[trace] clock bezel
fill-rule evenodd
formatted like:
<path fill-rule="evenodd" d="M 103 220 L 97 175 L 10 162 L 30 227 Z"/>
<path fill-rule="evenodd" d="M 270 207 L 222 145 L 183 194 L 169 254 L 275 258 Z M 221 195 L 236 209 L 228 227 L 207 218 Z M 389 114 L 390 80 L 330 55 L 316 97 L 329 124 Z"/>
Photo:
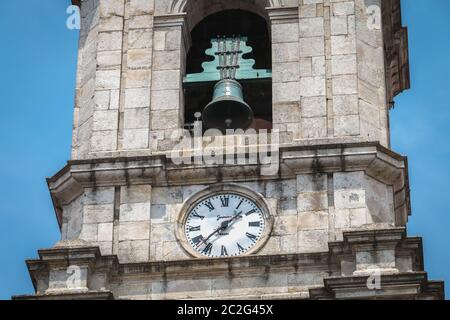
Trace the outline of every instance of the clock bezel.
<path fill-rule="evenodd" d="M 252 189 L 235 184 L 224 184 L 212 187 L 208 187 L 194 194 L 187 199 L 181 208 L 179 216 L 177 220 L 176 235 L 177 239 L 186 253 L 195 258 L 210 259 L 222 259 L 245 256 L 255 254 L 261 250 L 266 244 L 269 239 L 272 232 L 274 219 L 267 202 L 261 194 L 252 190 Z M 210 257 L 203 255 L 195 250 L 191 245 L 187 239 L 184 231 L 187 218 L 192 209 L 204 200 L 210 197 L 220 195 L 222 194 L 233 194 L 244 197 L 254 202 L 259 207 L 262 212 L 266 225 L 260 239 L 256 242 L 254 246 L 244 253 L 240 255 L 227 257 Z"/>

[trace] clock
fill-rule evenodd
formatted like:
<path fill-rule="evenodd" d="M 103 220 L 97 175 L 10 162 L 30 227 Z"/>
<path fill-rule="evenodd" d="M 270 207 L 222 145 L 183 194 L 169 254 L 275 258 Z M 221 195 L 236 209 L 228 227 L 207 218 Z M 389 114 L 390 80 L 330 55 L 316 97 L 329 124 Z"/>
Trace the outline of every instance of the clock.
<path fill-rule="evenodd" d="M 241 193 L 235 192 L 220 192 L 207 195 L 194 203 L 187 211 L 181 225 L 183 235 L 187 249 L 191 253 L 196 256 L 215 258 L 239 256 L 253 253 L 261 247 L 267 239 L 270 232 L 271 224 L 271 220 L 265 205 L 260 201 Z"/>

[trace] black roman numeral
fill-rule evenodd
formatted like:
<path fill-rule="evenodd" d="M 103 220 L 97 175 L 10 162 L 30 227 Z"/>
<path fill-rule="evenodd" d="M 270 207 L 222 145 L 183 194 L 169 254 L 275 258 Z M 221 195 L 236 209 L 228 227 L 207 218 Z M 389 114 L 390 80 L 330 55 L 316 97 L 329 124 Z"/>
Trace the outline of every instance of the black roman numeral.
<path fill-rule="evenodd" d="M 256 241 L 257 237 L 256 235 L 252 234 L 247 232 L 246 235 L 246 236 L 252 240 L 252 241 Z"/>
<path fill-rule="evenodd" d="M 210 255 L 212 251 L 213 245 L 212 243 L 208 243 L 205 248 L 204 248 L 202 252 L 206 255 Z"/>
<path fill-rule="evenodd" d="M 228 256 L 228 253 L 226 247 L 222 245 L 221 250 L 221 256 Z"/>
<path fill-rule="evenodd" d="M 240 252 L 243 252 L 245 249 L 238 243 L 237 242 L 237 246 Z"/>
<path fill-rule="evenodd" d="M 209 211 L 213 211 L 215 208 L 211 202 L 209 201 L 207 202 L 204 203 L 204 204 L 207 208 L 208 206 Z"/>
<path fill-rule="evenodd" d="M 241 200 L 236 208 L 237 209 L 240 207 L 244 200 Z"/>
<path fill-rule="evenodd" d="M 253 209 L 251 210 L 244 215 L 248 216 L 256 212 L 256 209 Z"/>
<path fill-rule="evenodd" d="M 222 207 L 228 207 L 229 205 L 229 197 L 227 196 L 223 197 L 220 198 L 222 205 Z"/>
<path fill-rule="evenodd" d="M 203 240 L 203 236 L 201 235 L 198 236 L 192 239 L 192 241 L 195 245 L 199 245 Z"/>
<path fill-rule="evenodd" d="M 200 231 L 200 226 L 196 226 L 196 227 L 189 226 L 189 232 Z"/>
<path fill-rule="evenodd" d="M 249 222 L 249 227 L 260 227 L 261 223 L 260 221 L 257 221 L 253 222 Z"/>
<path fill-rule="evenodd" d="M 202 221 L 205 217 L 206 216 L 202 216 L 198 214 L 198 213 L 194 211 L 192 214 L 192 217 L 196 217 L 201 219 Z"/>

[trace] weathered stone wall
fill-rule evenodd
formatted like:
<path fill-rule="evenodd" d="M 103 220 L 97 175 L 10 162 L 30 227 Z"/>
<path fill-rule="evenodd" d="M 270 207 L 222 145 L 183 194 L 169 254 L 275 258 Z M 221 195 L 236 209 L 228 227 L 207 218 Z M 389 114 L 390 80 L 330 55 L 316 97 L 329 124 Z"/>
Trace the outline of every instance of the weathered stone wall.
<path fill-rule="evenodd" d="M 269 209 L 274 217 L 274 226 L 269 240 L 258 254 L 299 253 L 328 251 L 328 241 L 342 240 L 342 231 L 396 226 L 395 219 L 392 188 L 367 176 L 363 171 L 330 174 L 302 174 L 293 179 L 240 183 L 239 185 L 249 188 L 262 195 L 269 205 Z M 185 252 L 176 236 L 177 222 L 182 214 L 182 206 L 193 194 L 210 187 L 206 185 L 180 186 L 162 186 L 139 185 L 135 186 L 87 188 L 82 196 L 63 208 L 63 239 L 80 239 L 99 245 L 103 255 L 117 254 L 121 262 L 135 262 L 188 259 L 189 255 Z"/>
<path fill-rule="evenodd" d="M 270 271 L 252 274 L 248 272 L 244 274 L 198 277 L 185 277 L 177 279 L 176 277 L 168 280 L 143 278 L 135 279 L 132 277 L 124 277 L 122 283 L 112 284 L 112 288 L 116 296 L 124 299 L 147 300 L 174 299 L 213 299 L 230 298 L 260 299 L 307 298 L 309 297 L 309 289 L 316 287 L 321 287 L 325 277 L 329 276 L 329 270 L 322 270 L 324 271 L 310 269 L 311 270 L 304 269 L 294 272 L 282 272 Z"/>
<path fill-rule="evenodd" d="M 82 27 L 80 33 L 78 57 L 76 91 L 76 95 L 74 111 L 74 119 L 72 145 L 72 159 L 85 158 L 90 151 L 90 142 L 93 130 L 93 114 L 95 102 L 96 89 L 97 55 L 99 4 L 97 1 L 91 0 L 89 1 L 84 1 L 80 11 L 82 23 Z"/>
<path fill-rule="evenodd" d="M 274 122 L 280 130 L 294 131 L 293 140 L 313 139 L 356 138 L 365 141 L 378 141 L 384 145 L 389 145 L 387 120 L 388 110 L 386 99 L 384 76 L 384 58 L 382 32 L 380 28 L 370 28 L 369 23 L 370 19 L 367 9 L 369 5 L 381 6 L 381 1 L 334 1 L 306 0 L 300 2 L 298 23 L 291 20 L 281 19 L 290 22 L 274 23 L 272 29 L 274 84 Z M 275 13 L 274 17 L 279 18 Z"/>
<path fill-rule="evenodd" d="M 225 1 L 117 0 L 85 0 L 81 2 L 82 21 L 78 68 L 77 94 L 75 109 L 72 159 L 83 159 L 122 155 L 127 156 L 166 152 L 176 144 L 170 137 L 183 126 L 184 106 L 182 83 L 186 53 L 190 46 L 190 30 L 204 17 L 217 11 L 234 8 L 254 11 L 267 19 L 271 32 L 273 64 L 273 126 L 282 132 L 281 142 L 285 144 L 301 144 L 315 141 L 332 142 L 378 141 L 385 146 L 389 146 L 388 111 L 382 29 L 368 25 L 370 17 L 367 8 L 371 5 L 381 6 L 381 0 L 329 0 Z"/>
<path fill-rule="evenodd" d="M 80 35 L 77 92 L 74 121 L 73 149 L 72 158 L 76 159 L 93 158 L 96 154 L 103 155 L 120 150 L 148 149 L 149 144 L 150 96 L 153 31 L 153 1 L 121 0 L 82 0 L 81 7 L 82 28 Z"/>

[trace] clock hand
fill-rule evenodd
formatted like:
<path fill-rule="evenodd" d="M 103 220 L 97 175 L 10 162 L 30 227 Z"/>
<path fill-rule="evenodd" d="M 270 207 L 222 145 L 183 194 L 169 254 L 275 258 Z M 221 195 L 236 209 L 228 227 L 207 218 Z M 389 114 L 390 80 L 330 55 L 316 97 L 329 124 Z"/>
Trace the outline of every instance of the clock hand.
<path fill-rule="evenodd" d="M 210 238 L 221 230 L 227 228 L 228 222 L 229 221 L 223 221 L 220 226 L 220 227 L 216 229 L 206 238 L 202 241 L 203 244 L 207 242 Z"/>
<path fill-rule="evenodd" d="M 229 224 L 239 217 L 242 213 L 242 211 L 234 215 L 230 220 L 226 220 L 221 223 L 220 227 L 216 229 L 206 238 L 202 241 L 203 244 L 207 242 L 211 237 L 217 233 L 222 230 L 225 230 L 231 225 Z"/>
<path fill-rule="evenodd" d="M 223 229 L 225 230 L 230 227 L 235 220 L 237 220 L 238 216 L 239 218 L 242 213 L 242 211 L 241 211 L 237 213 L 236 212 L 235 210 L 235 214 L 232 219 L 228 220 L 227 223 L 226 227 Z"/>

